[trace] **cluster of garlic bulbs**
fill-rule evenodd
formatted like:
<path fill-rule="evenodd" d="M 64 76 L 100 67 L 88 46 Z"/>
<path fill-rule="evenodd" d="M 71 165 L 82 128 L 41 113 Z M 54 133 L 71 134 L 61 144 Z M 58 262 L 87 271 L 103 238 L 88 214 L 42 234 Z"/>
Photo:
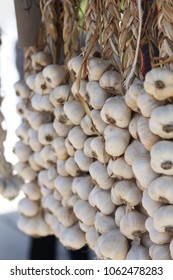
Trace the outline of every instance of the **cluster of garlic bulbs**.
<path fill-rule="evenodd" d="M 171 153 L 172 144 L 171 140 L 173 130 L 170 101 L 172 72 L 167 69 L 154 69 L 147 74 L 144 82 L 135 80 L 124 96 L 121 90 L 121 75 L 114 68 L 110 61 L 102 59 L 93 52 L 88 59 L 85 67 L 84 59 L 82 55 L 73 58 L 68 62 L 68 66 L 51 64 L 43 55 L 42 70 L 34 75 L 29 75 L 24 82 L 16 83 L 15 88 L 20 100 L 16 108 L 22 118 L 22 122 L 15 132 L 20 139 L 13 148 L 20 162 L 14 168 L 25 182 L 22 187 L 25 197 L 19 203 L 19 210 L 21 214 L 18 224 L 20 229 L 28 234 L 40 236 L 54 234 L 64 246 L 73 249 L 78 249 L 87 244 L 95 253 L 98 259 L 169 259 L 173 258 L 172 247 L 172 226 L 173 197 L 171 189 L 173 161 Z M 163 79 L 168 76 L 168 83 L 164 84 Z M 69 81 L 69 76 L 73 76 L 73 82 Z M 159 253 L 163 247 L 163 254 Z"/>

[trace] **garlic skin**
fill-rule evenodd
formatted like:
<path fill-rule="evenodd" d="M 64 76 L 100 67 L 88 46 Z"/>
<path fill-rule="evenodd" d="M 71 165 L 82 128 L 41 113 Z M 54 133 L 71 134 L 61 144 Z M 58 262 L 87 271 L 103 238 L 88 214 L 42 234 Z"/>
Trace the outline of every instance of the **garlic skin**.
<path fill-rule="evenodd" d="M 86 232 L 85 236 L 86 238 L 87 243 L 90 248 L 95 251 L 95 246 L 98 240 L 99 236 L 98 232 L 97 231 L 94 226 L 90 226 Z"/>
<path fill-rule="evenodd" d="M 68 125 L 68 126 L 64 124 L 63 124 L 60 122 L 55 118 L 53 122 L 53 127 L 57 135 L 61 137 L 67 137 L 70 130 L 72 129 L 72 125 Z"/>
<path fill-rule="evenodd" d="M 165 205 L 167 206 L 162 206 L 156 210 L 156 211 L 153 217 L 154 227 L 156 230 L 162 233 L 163 232 L 172 233 L 173 231 L 173 205 Z"/>
<path fill-rule="evenodd" d="M 93 158 L 93 152 L 91 148 L 91 141 L 95 138 L 93 137 L 89 137 L 85 140 L 83 150 L 84 154 L 88 157 Z"/>
<path fill-rule="evenodd" d="M 25 80 L 26 84 L 30 89 L 31 90 L 34 92 L 35 90 L 35 85 L 34 81 L 36 76 L 36 74 L 30 74 L 32 75 L 28 75 Z"/>
<path fill-rule="evenodd" d="M 30 128 L 28 131 L 28 141 L 31 148 L 34 152 L 38 152 L 42 149 L 43 145 L 39 142 L 38 137 L 38 131 L 34 130 L 36 129 Z"/>
<path fill-rule="evenodd" d="M 42 95 L 49 94 L 51 90 L 51 88 L 46 82 L 43 76 L 42 72 L 40 72 L 36 74 L 34 81 L 34 92 L 40 94 L 38 95 Z"/>
<path fill-rule="evenodd" d="M 93 125 L 91 118 L 86 114 L 82 119 L 80 123 L 81 128 L 82 128 L 84 133 L 89 136 L 95 135 L 96 134 L 96 130 Z"/>
<path fill-rule="evenodd" d="M 173 258 L 173 239 L 171 239 L 171 241 L 169 245 L 170 253 L 172 260 Z"/>
<path fill-rule="evenodd" d="M 63 137 L 59 137 L 55 138 L 52 142 L 52 146 L 56 155 L 58 159 L 63 160 L 67 159 L 68 156 L 67 151 L 65 145 L 65 138 Z"/>
<path fill-rule="evenodd" d="M 73 225 L 77 222 L 77 219 L 74 213 L 72 208 L 66 207 L 60 207 L 57 212 L 58 221 L 65 227 L 69 227 Z"/>
<path fill-rule="evenodd" d="M 95 225 L 94 224 L 94 222 L 96 213 L 96 209 L 89 204 L 88 201 L 86 201 L 79 199 L 74 205 L 73 209 L 75 214 L 77 218 L 85 224 L 89 226 Z"/>
<path fill-rule="evenodd" d="M 121 156 L 125 151 L 129 143 L 130 137 L 129 131 L 126 129 L 119 128 L 112 125 L 108 125 L 105 129 L 104 131 L 105 147 L 106 152 L 110 155 L 114 157 Z"/>
<path fill-rule="evenodd" d="M 151 160 L 151 166 L 154 171 L 161 174 L 168 175 L 173 175 L 173 158 L 172 154 L 173 144 L 171 141 L 163 140 L 164 141 L 160 141 L 153 145 L 150 152 Z"/>
<path fill-rule="evenodd" d="M 52 57 L 50 53 L 46 51 L 40 51 L 38 52 L 37 52 L 33 54 L 32 54 L 31 58 L 32 62 L 32 65 L 35 70 L 39 70 L 39 69 L 44 67 L 52 63 Z"/>
<path fill-rule="evenodd" d="M 131 119 L 131 112 L 130 108 L 126 105 L 124 98 L 125 97 L 119 96 L 114 96 L 116 97 L 111 97 L 107 99 L 103 106 L 101 110 L 101 117 L 104 122 L 108 124 L 116 125 L 121 128 L 125 128 L 128 126 Z"/>
<path fill-rule="evenodd" d="M 173 179 L 172 176 L 162 176 L 157 178 L 150 183 L 148 187 L 148 193 L 152 200 L 159 201 L 159 202 L 169 204 L 173 204 L 173 191 L 172 187 L 173 183 Z"/>
<path fill-rule="evenodd" d="M 133 210 L 129 212 L 128 212 L 121 218 L 120 223 L 120 229 L 121 233 L 129 239 L 133 239 L 132 240 L 139 237 L 144 233 L 146 232 L 145 223 L 146 217 L 142 214 L 136 211 L 137 210 Z"/>
<path fill-rule="evenodd" d="M 78 75 L 81 68 L 84 60 L 82 56 L 77 56 L 72 58 L 68 61 L 68 65 L 67 65 L 69 70 L 74 72 L 76 75 L 77 78 L 77 74 Z M 86 76 L 85 71 L 82 70 L 81 75 L 81 79 L 84 79 Z"/>
<path fill-rule="evenodd" d="M 56 65 L 54 64 L 50 64 L 44 68 L 42 72 L 43 76 L 46 81 L 47 84 L 52 88 L 54 88 L 61 84 L 61 83 L 65 81 L 66 73 L 66 71 L 65 66 Z"/>
<path fill-rule="evenodd" d="M 75 152 L 76 150 L 73 146 L 68 139 L 68 136 L 65 140 L 65 145 L 67 153 L 69 156 L 74 157 Z"/>
<path fill-rule="evenodd" d="M 88 82 L 86 88 L 87 92 L 87 96 L 88 102 L 92 107 L 92 108 L 97 110 L 101 110 L 106 100 L 109 96 L 109 94 L 102 88 L 100 86 L 98 82 L 92 80 Z"/>
<path fill-rule="evenodd" d="M 75 99 L 79 99 L 79 96 L 83 97 L 85 101 L 87 101 L 86 96 L 86 89 L 87 81 L 81 79 L 80 82 L 79 89 L 78 86 L 78 82 L 76 79 L 73 83 L 71 89 L 71 91 Z"/>
<path fill-rule="evenodd" d="M 72 189 L 73 193 L 76 193 L 79 197 L 80 199 L 84 200 L 88 200 L 89 195 L 94 186 L 94 185 L 90 176 L 88 175 L 84 175 L 86 176 L 78 177 L 74 178 L 72 184 Z"/>
<path fill-rule="evenodd" d="M 27 122 L 23 121 L 22 121 L 15 131 L 16 136 L 22 141 L 23 141 L 23 143 L 28 145 L 29 144 L 28 137 L 28 132 L 30 128 L 29 124 Z"/>
<path fill-rule="evenodd" d="M 128 250 L 128 242 L 126 237 L 122 235 L 120 231 L 118 230 L 113 230 L 111 231 L 106 233 L 100 236 L 97 242 L 97 245 L 99 249 L 102 259 L 120 260 L 124 260 L 126 257 Z"/>
<path fill-rule="evenodd" d="M 152 244 L 154 245 L 151 245 L 149 249 L 149 253 L 151 257 L 152 260 L 171 260 L 171 257 L 169 249 L 169 244 L 164 244 L 160 245 L 156 244 Z"/>
<path fill-rule="evenodd" d="M 173 72 L 168 68 L 155 68 L 151 70 L 146 74 L 144 84 L 144 88 L 147 93 L 153 96 L 157 100 L 164 100 L 172 96 L 173 96 L 172 90 L 172 86 Z"/>
<path fill-rule="evenodd" d="M 82 172 L 79 167 L 75 161 L 73 157 L 68 157 L 68 158 L 65 163 L 65 168 L 67 172 L 68 174 L 69 172 L 69 175 L 73 177 L 80 176 Z"/>
<path fill-rule="evenodd" d="M 158 232 L 154 227 L 153 218 L 149 217 L 148 217 L 145 222 L 145 224 L 146 228 L 149 233 L 150 238 L 153 243 L 162 245 L 163 244 L 169 243 L 170 242 L 172 237 L 171 236 L 169 233 L 163 232 Z"/>
<path fill-rule="evenodd" d="M 54 188 L 59 191 L 59 193 L 63 196 L 61 197 L 69 198 L 72 194 L 72 187 L 73 177 L 70 176 L 66 177 L 65 177 L 58 175 L 54 181 Z"/>
<path fill-rule="evenodd" d="M 122 180 L 114 185 L 111 189 L 111 198 L 113 203 L 115 203 L 115 205 L 119 205 L 126 204 L 132 206 L 132 207 L 138 205 L 141 200 L 142 197 L 142 193 L 141 192 L 133 182 L 128 180 Z"/>
<path fill-rule="evenodd" d="M 57 166 L 56 164 L 57 168 L 57 173 L 62 176 L 67 177 L 65 176 L 69 176 L 69 175 L 65 168 L 65 162 L 67 161 L 58 159 L 57 162 Z"/>
<path fill-rule="evenodd" d="M 69 120 L 64 111 L 64 105 L 62 104 L 58 104 L 54 110 L 54 115 L 57 120 L 61 123 L 67 125 L 67 126 L 72 125 L 72 122 Z"/>
<path fill-rule="evenodd" d="M 92 121 L 95 126 L 96 127 L 98 132 L 101 134 L 103 134 L 104 130 L 106 127 L 107 126 L 106 123 L 104 123 L 102 119 L 100 114 L 100 110 L 96 110 L 95 109 L 91 110 L 91 115 Z"/>
<path fill-rule="evenodd" d="M 172 122 L 173 124 L 173 119 L 172 115 L 173 105 L 171 104 L 167 104 L 169 105 L 160 106 L 153 110 L 149 121 L 149 125 L 150 129 L 154 134 L 158 135 L 162 138 L 167 139 L 172 139 L 173 137 L 173 127 Z"/>

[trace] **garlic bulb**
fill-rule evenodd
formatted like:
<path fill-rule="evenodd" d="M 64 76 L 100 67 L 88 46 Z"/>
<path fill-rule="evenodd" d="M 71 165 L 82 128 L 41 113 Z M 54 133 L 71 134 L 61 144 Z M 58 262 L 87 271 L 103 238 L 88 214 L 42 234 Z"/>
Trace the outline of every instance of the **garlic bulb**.
<path fill-rule="evenodd" d="M 148 193 L 152 200 L 159 201 L 159 202 L 169 204 L 173 204 L 173 191 L 172 187 L 173 183 L 173 179 L 172 176 L 162 176 L 157 178 L 149 184 L 148 189 Z"/>
<path fill-rule="evenodd" d="M 38 133 L 35 129 L 31 128 L 28 130 L 28 138 L 29 144 L 31 148 L 34 152 L 36 152 L 40 151 L 43 146 L 42 145 L 39 141 L 38 138 Z"/>
<path fill-rule="evenodd" d="M 153 243 L 158 244 L 165 244 L 170 242 L 172 237 L 171 236 L 169 233 L 165 232 L 159 232 L 154 228 L 153 219 L 154 218 L 148 217 L 145 222 L 145 224 L 146 228 L 149 233 L 150 238 Z"/>
<path fill-rule="evenodd" d="M 37 163 L 39 162 L 36 162 L 35 158 L 35 154 L 33 153 L 29 156 L 28 160 L 29 164 L 33 170 L 37 172 L 41 170 L 41 166 Z"/>
<path fill-rule="evenodd" d="M 93 163 L 93 159 L 92 159 L 88 157 L 84 154 L 83 150 L 77 150 L 76 152 L 75 150 L 74 159 L 75 161 L 79 167 L 80 170 L 84 172 L 88 172 L 89 170 L 90 165 Z"/>
<path fill-rule="evenodd" d="M 40 186 L 44 186 L 49 189 L 52 190 L 54 189 L 54 180 L 50 179 L 48 175 L 48 170 L 46 169 L 41 170 L 38 174 L 38 182 Z"/>
<path fill-rule="evenodd" d="M 57 173 L 62 176 L 69 176 L 69 175 L 65 168 L 65 162 L 67 161 L 58 159 L 57 162 Z"/>
<path fill-rule="evenodd" d="M 172 139 L 173 137 L 173 127 L 172 122 L 173 124 L 173 119 L 172 115 L 173 105 L 171 104 L 167 104 L 169 105 L 161 106 L 160 106 L 153 110 L 151 116 L 149 123 L 150 130 L 155 134 L 158 135 L 163 138 L 168 139 Z"/>
<path fill-rule="evenodd" d="M 128 125 L 131 119 L 131 112 L 130 108 L 126 105 L 124 98 L 125 97 L 119 96 L 114 96 L 116 97 L 111 97 L 107 99 L 104 105 L 101 110 L 101 117 L 104 122 L 108 124 L 116 125 L 121 128 L 126 128 Z"/>
<path fill-rule="evenodd" d="M 108 215 L 112 214 L 115 208 L 115 206 L 112 201 L 111 198 L 111 194 L 110 190 L 104 190 L 96 186 L 95 186 L 90 193 L 88 198 L 90 205 L 97 208 L 99 211 L 106 215 Z"/>
<path fill-rule="evenodd" d="M 47 124 L 42 124 L 39 129 L 38 132 L 38 140 L 39 140 L 41 144 L 46 145 L 51 144 L 53 140 L 57 137 L 57 135 L 55 131 L 52 123 L 45 123 Z"/>
<path fill-rule="evenodd" d="M 65 81 L 66 73 L 66 71 L 65 66 L 58 65 L 52 64 L 51 64 L 47 66 L 43 69 L 43 76 L 46 81 L 47 84 L 52 88 L 54 88 L 61 84 L 61 83 Z"/>
<path fill-rule="evenodd" d="M 75 100 L 70 100 L 66 102 L 65 101 L 64 107 L 65 108 L 63 108 L 66 115 L 69 120 L 75 125 L 79 125 L 81 121 L 85 114 L 85 113 L 84 109 L 82 105 L 79 101 Z"/>
<path fill-rule="evenodd" d="M 66 84 L 67 85 L 60 85 L 54 88 L 50 93 L 49 97 L 50 101 L 55 108 L 60 104 L 64 104 L 69 98 L 70 94 L 70 86 Z"/>
<path fill-rule="evenodd" d="M 143 245 L 147 248 L 149 249 L 152 244 L 153 246 L 153 243 L 150 238 L 149 235 L 148 231 L 147 233 L 146 231 L 143 235 L 142 233 L 141 241 L 142 245 Z"/>
<path fill-rule="evenodd" d="M 34 81 L 34 91 L 40 95 L 42 95 L 49 94 L 51 90 L 51 88 L 46 82 L 43 76 L 42 72 L 40 72 L 36 74 Z"/>
<path fill-rule="evenodd" d="M 94 109 L 98 110 L 102 109 L 103 106 L 106 100 L 109 96 L 109 94 L 102 88 L 100 86 L 98 82 L 92 80 L 88 82 L 86 88 L 87 92 L 87 96 L 88 102 L 92 107 Z"/>
<path fill-rule="evenodd" d="M 36 171 L 33 170 L 28 163 L 17 162 L 19 163 L 15 164 L 14 169 L 14 171 L 15 169 L 17 173 L 25 182 L 25 180 L 28 181 L 34 181 L 36 179 L 37 175 Z"/>
<path fill-rule="evenodd" d="M 139 141 L 137 140 L 133 140 L 129 145 L 125 151 L 124 157 L 126 162 L 130 165 L 132 165 L 134 160 L 135 160 L 136 157 L 140 156 L 144 156 L 149 155 L 149 153 L 145 148 L 143 144 Z"/>
<path fill-rule="evenodd" d="M 24 144 L 29 144 L 28 141 L 28 132 L 30 128 L 29 124 L 26 122 L 25 121 L 21 122 L 21 123 L 15 131 L 15 133 L 20 140 L 23 141 Z"/>
<path fill-rule="evenodd" d="M 103 88 L 113 88 L 117 90 L 121 89 L 120 88 L 120 78 L 121 80 L 120 74 L 116 71 L 106 71 L 101 77 L 99 81 L 100 86 Z"/>
<path fill-rule="evenodd" d="M 144 88 L 147 93 L 153 96 L 154 96 L 155 99 L 160 100 L 164 100 L 172 96 L 173 96 L 172 90 L 172 86 L 173 72 L 168 68 L 155 68 L 151 70 L 146 74 L 144 84 Z"/>
<path fill-rule="evenodd" d="M 68 139 L 68 136 L 65 140 L 65 145 L 67 152 L 68 155 L 73 157 L 75 153 L 75 149 L 76 150 L 73 146 Z"/>
<path fill-rule="evenodd" d="M 78 56 L 71 58 L 68 62 L 68 68 L 69 70 L 74 72 L 76 75 L 76 76 L 78 75 L 81 68 L 84 60 L 82 56 Z M 86 76 L 86 74 L 84 70 L 82 70 L 81 75 L 81 79 L 85 78 Z"/>
<path fill-rule="evenodd" d="M 33 108 L 37 111 L 40 111 L 53 112 L 53 106 L 50 102 L 49 99 L 49 95 L 45 95 L 33 94 L 32 98 L 31 99 L 31 104 Z"/>
<path fill-rule="evenodd" d="M 104 72 L 105 72 L 110 65 L 110 61 L 101 59 L 96 57 L 90 57 L 88 60 L 87 71 L 88 69 L 88 74 L 91 80 L 95 81 L 99 81 L 99 80 Z"/>
<path fill-rule="evenodd" d="M 34 81 L 36 76 L 36 74 L 31 74 L 33 75 L 28 75 L 25 80 L 26 83 L 29 88 L 33 91 L 35 91 L 35 85 Z"/>
<path fill-rule="evenodd" d="M 80 123 L 81 128 L 82 128 L 84 133 L 87 135 L 91 136 L 96 134 L 96 130 L 93 125 L 91 118 L 86 114 L 83 118 Z"/>
<path fill-rule="evenodd" d="M 125 157 L 120 157 L 116 159 L 117 160 L 112 161 L 112 173 L 113 177 L 120 179 L 124 178 L 125 179 L 130 179 L 134 177 L 134 174 L 131 166 L 127 163 L 126 162 L 124 158 Z"/>
<path fill-rule="evenodd" d="M 91 148 L 91 142 L 94 138 L 95 137 L 90 137 L 86 139 L 84 143 L 83 151 L 86 156 L 92 158 L 93 156 L 93 152 Z"/>
<path fill-rule="evenodd" d="M 73 177 L 67 176 L 69 177 L 65 177 L 58 175 L 54 181 L 54 185 L 55 189 L 57 189 L 60 193 L 62 196 L 63 197 L 67 197 L 69 198 L 72 194 L 72 187 Z"/>
<path fill-rule="evenodd" d="M 52 63 L 52 57 L 50 53 L 46 51 L 40 51 L 38 52 L 34 52 L 36 53 L 32 54 L 31 61 L 32 59 L 32 64 L 33 68 L 37 70 L 38 69 L 42 68 Z"/>
<path fill-rule="evenodd" d="M 56 132 L 58 136 L 63 137 L 67 137 L 68 134 L 72 127 L 72 125 L 68 125 L 68 126 L 60 122 L 55 118 L 53 122 L 53 127 Z"/>
<path fill-rule="evenodd" d="M 16 155 L 19 160 L 19 161 L 24 162 L 26 162 L 27 161 L 29 156 L 31 155 L 32 151 L 30 147 L 22 142 L 23 141 L 18 141 L 17 143 L 16 141 L 15 147 L 14 145 L 13 151 Z"/>
<path fill-rule="evenodd" d="M 14 84 L 14 89 L 17 97 L 19 97 L 23 99 L 26 99 L 30 97 L 31 92 L 29 88 L 25 82 L 26 81 L 19 81 Z"/>
<path fill-rule="evenodd" d="M 18 206 L 18 210 L 19 212 L 27 217 L 31 217 L 36 215 L 38 213 L 39 209 L 39 204 L 36 202 L 29 199 L 25 197 L 26 198 L 23 198 L 19 201 Z"/>
<path fill-rule="evenodd" d="M 127 206 L 125 205 L 120 205 L 122 206 L 117 207 L 115 211 L 115 222 L 118 227 L 120 227 L 120 224 L 121 218 L 126 214 L 127 210 L 126 212 Z"/>
<path fill-rule="evenodd" d="M 129 130 L 120 128 L 110 125 L 108 125 L 105 129 L 104 131 L 105 147 L 106 152 L 110 155 L 114 157 L 121 156 L 125 151 L 128 145 L 130 138 Z"/>
<path fill-rule="evenodd" d="M 103 121 L 100 114 L 100 110 L 96 110 L 95 109 L 91 110 L 91 115 L 92 121 L 95 126 L 96 127 L 98 132 L 101 134 L 103 134 L 104 130 L 106 127 L 107 126 L 105 122 L 103 122 Z"/>
<path fill-rule="evenodd" d="M 96 182 L 97 185 L 101 187 L 99 188 L 106 189 L 110 189 L 114 182 L 113 178 L 109 178 L 106 167 L 100 162 L 98 161 L 96 161 L 92 163 L 89 168 L 89 172 L 92 178 L 93 182 Z"/>
<path fill-rule="evenodd" d="M 67 159 L 68 156 L 67 151 L 65 145 L 65 138 L 63 137 L 59 137 L 55 138 L 52 142 L 52 146 L 54 149 L 56 155 L 58 159 L 63 160 Z"/>
<path fill-rule="evenodd" d="M 114 185 L 111 189 L 111 196 L 112 202 L 116 205 L 126 204 L 132 206 L 136 206 L 141 200 L 142 196 L 141 192 L 134 183 L 134 182 L 127 180 L 122 180 Z"/>
<path fill-rule="evenodd" d="M 50 115 L 51 114 L 46 112 L 42 113 L 44 112 L 30 111 L 28 109 L 25 113 L 26 118 L 28 122 L 31 127 L 32 128 L 36 130 L 39 130 L 40 126 L 44 123 L 46 123 L 50 121 L 51 120 Z"/>
<path fill-rule="evenodd" d="M 84 133 L 81 127 L 80 126 L 76 126 L 74 127 L 69 131 L 68 136 L 68 141 L 72 144 L 74 148 L 78 150 L 83 149 L 84 145 L 84 143 L 87 137 Z"/>
<path fill-rule="evenodd" d="M 97 231 L 94 226 L 92 226 L 87 229 L 89 230 L 87 230 L 85 235 L 88 246 L 92 249 L 95 250 L 95 246 L 99 237 L 99 235 Z"/>
<path fill-rule="evenodd" d="M 90 193 L 93 188 L 94 185 L 93 185 L 91 177 L 88 175 L 84 175 L 86 176 L 78 177 L 74 178 L 73 180 L 72 187 L 72 191 L 78 195 L 82 200 L 88 200 L 89 193 Z"/>
<path fill-rule="evenodd" d="M 155 211 L 153 218 L 154 223 L 154 227 L 157 231 L 161 232 L 165 232 L 172 233 L 173 231 L 173 205 L 165 205 L 167 206 L 162 206 Z"/>
<path fill-rule="evenodd" d="M 131 135 L 134 139 L 138 140 L 139 138 L 137 125 L 139 118 L 140 120 L 141 115 L 137 113 L 135 113 L 131 120 L 129 124 L 129 127 L 128 128 Z"/>
<path fill-rule="evenodd" d="M 79 199 L 74 205 L 73 209 L 75 214 L 77 218 L 85 224 L 89 226 L 95 225 L 94 224 L 94 222 L 96 213 L 96 209 L 93 207 L 86 201 Z"/>
<path fill-rule="evenodd" d="M 151 257 L 152 260 L 171 260 L 171 257 L 169 249 L 169 244 L 157 245 L 159 244 L 155 244 L 151 245 L 149 249 L 149 253 Z"/>
<path fill-rule="evenodd" d="M 60 207 L 57 212 L 57 216 L 60 223 L 65 227 L 69 227 L 73 225 L 77 222 L 77 219 L 74 213 L 72 208 L 66 207 Z"/>
<path fill-rule="evenodd" d="M 162 140 L 164 141 L 160 141 L 153 145 L 150 152 L 151 160 L 151 166 L 152 168 L 155 172 L 167 175 L 173 175 L 173 159 L 172 155 L 173 143 L 170 141 Z"/>
<path fill-rule="evenodd" d="M 78 99 L 80 95 L 81 96 L 83 97 L 85 101 L 87 101 L 86 96 L 86 89 L 87 81 L 81 79 L 80 82 L 79 89 L 78 86 L 78 82 L 76 79 L 73 83 L 72 88 L 71 86 L 71 91 L 73 95 L 76 98 L 74 99 Z"/>
<path fill-rule="evenodd" d="M 134 173 L 136 178 L 144 189 L 148 187 L 151 182 L 159 176 L 157 173 L 152 170 L 150 163 L 150 157 L 146 155 L 144 156 L 138 156 L 133 160 L 132 167 Z"/>
<path fill-rule="evenodd" d="M 17 114 L 23 118 L 24 119 L 28 117 L 26 116 L 27 110 L 27 100 L 23 99 L 22 101 L 18 102 L 16 106 L 16 110 Z"/>
<path fill-rule="evenodd" d="M 72 226 L 64 229 L 62 232 L 62 234 L 60 236 L 60 242 L 65 246 L 70 249 L 74 249 L 76 250 L 82 248 L 86 243 L 85 235 L 83 231 L 80 228 L 78 224 L 76 224 Z"/>
<path fill-rule="evenodd" d="M 95 138 L 91 139 L 90 146 L 92 150 L 92 154 L 94 158 L 95 158 L 102 163 L 108 163 L 110 156 L 106 153 L 104 144 L 104 140 L 102 138 L 98 137 L 93 137 Z"/>
<path fill-rule="evenodd" d="M 142 200 L 141 201 L 143 206 L 147 212 L 150 217 L 153 217 L 155 212 L 156 212 L 157 208 L 158 210 L 162 204 L 161 202 L 156 201 L 152 199 L 151 198 L 148 193 L 148 189 L 145 189 L 143 192 Z"/>
<path fill-rule="evenodd" d="M 118 229 L 112 216 L 104 215 L 103 213 L 99 212 L 97 212 L 95 218 L 95 220 L 94 225 L 96 230 L 101 234 L 103 234 L 107 232 L 111 231 L 115 229 Z"/>
<path fill-rule="evenodd" d="M 122 235 L 120 231 L 118 230 L 113 230 L 111 231 L 106 233 L 100 236 L 97 242 L 99 249 L 103 259 L 119 260 L 123 260 L 125 259 L 128 252 L 128 242 L 126 237 Z"/>
<path fill-rule="evenodd" d="M 58 104 L 54 110 L 54 115 L 57 120 L 61 123 L 67 125 L 72 125 L 72 122 L 69 120 L 64 111 L 64 107 L 63 104 Z"/>
<path fill-rule="evenodd" d="M 141 81 L 137 79 L 135 79 L 135 80 L 131 85 L 125 95 L 125 101 L 128 107 L 132 109 L 133 111 L 138 112 L 139 112 L 139 109 L 137 105 L 137 99 L 140 94 L 141 90 L 142 92 L 143 86 L 143 85 Z"/>
<path fill-rule="evenodd" d="M 40 199 L 41 197 L 40 189 L 37 182 L 35 181 L 33 182 L 23 184 L 21 188 L 26 197 L 27 197 L 31 200 L 36 201 Z"/>
<path fill-rule="evenodd" d="M 133 210 L 129 212 L 128 212 L 121 218 L 120 223 L 120 229 L 121 233 L 129 239 L 133 239 L 132 240 L 139 237 L 145 232 L 146 232 L 145 222 L 146 218 L 144 215 L 139 212 L 135 211 L 137 210 Z"/>
<path fill-rule="evenodd" d="M 145 247 L 140 244 L 137 243 L 139 243 L 138 240 L 133 240 L 131 244 L 131 247 L 127 254 L 126 259 L 127 260 L 149 260 L 151 259 L 149 255 L 149 252 L 148 248 Z"/>
<path fill-rule="evenodd" d="M 149 95 L 144 91 L 146 90 L 142 90 L 139 95 L 137 99 L 137 105 L 140 110 L 140 111 L 144 117 L 145 117 L 149 118 L 151 115 L 153 110 L 159 106 L 160 104 L 161 106 L 161 102 L 157 100 L 154 98 L 152 97 L 154 96 Z"/>
<path fill-rule="evenodd" d="M 44 146 L 40 151 L 40 155 L 42 159 L 46 162 L 52 163 L 56 163 L 57 158 L 55 152 L 54 153 L 54 148 L 52 146 L 54 145 L 46 145 L 48 146 Z"/>
<path fill-rule="evenodd" d="M 65 169 L 69 175 L 73 177 L 80 176 L 82 172 L 76 162 L 73 157 L 68 157 L 68 158 L 65 163 Z"/>
<path fill-rule="evenodd" d="M 153 145 L 161 139 L 156 135 L 151 132 L 149 128 L 149 119 L 145 118 L 146 117 L 141 116 L 138 121 L 137 126 L 137 130 L 139 137 L 140 140 L 144 146 L 148 151 L 150 151 Z"/>

